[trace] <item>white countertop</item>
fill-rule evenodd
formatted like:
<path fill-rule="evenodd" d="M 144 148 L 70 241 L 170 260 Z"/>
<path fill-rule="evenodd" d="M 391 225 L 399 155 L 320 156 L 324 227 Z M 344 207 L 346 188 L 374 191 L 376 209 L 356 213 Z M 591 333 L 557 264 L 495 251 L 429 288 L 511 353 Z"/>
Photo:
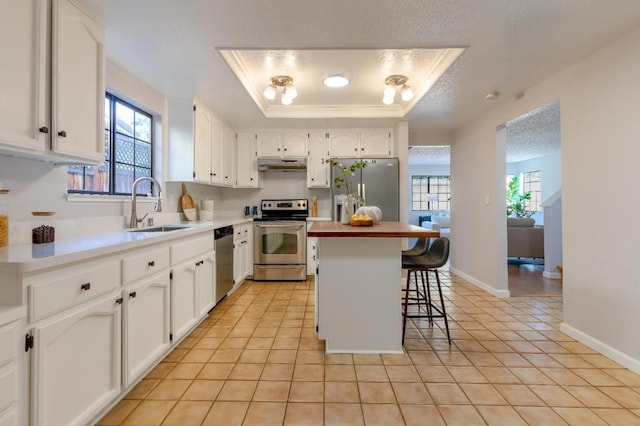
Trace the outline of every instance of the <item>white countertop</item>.
<path fill-rule="evenodd" d="M 251 222 L 252 218 L 239 218 L 235 219 L 225 219 L 210 221 L 198 221 L 174 223 L 170 225 L 182 225 L 188 228 L 166 232 L 130 232 L 126 230 L 59 240 L 48 244 L 33 244 L 29 243 L 15 244 L 0 249 L 0 265 L 5 264 L 18 265 L 19 269 L 24 272 L 46 268 L 98 256 L 103 256 L 127 249 L 143 247 L 148 245 L 209 231 L 225 226 Z"/>

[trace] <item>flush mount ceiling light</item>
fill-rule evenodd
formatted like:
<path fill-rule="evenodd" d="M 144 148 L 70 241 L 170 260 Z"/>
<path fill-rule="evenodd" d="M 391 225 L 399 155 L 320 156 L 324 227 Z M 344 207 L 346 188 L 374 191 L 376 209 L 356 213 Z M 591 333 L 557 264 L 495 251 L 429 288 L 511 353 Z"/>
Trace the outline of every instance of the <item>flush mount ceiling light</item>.
<path fill-rule="evenodd" d="M 413 97 L 413 91 L 406 83 L 408 79 L 406 76 L 400 75 L 389 75 L 385 80 L 385 84 L 386 86 L 383 93 L 383 103 L 386 105 L 390 105 L 394 103 L 394 100 L 398 87 L 401 87 L 400 91 L 401 93 L 401 99 L 404 101 L 410 101 Z"/>
<path fill-rule="evenodd" d="M 263 93 L 265 97 L 269 100 L 275 99 L 277 93 L 277 89 L 280 87 L 282 88 L 281 97 L 281 103 L 284 105 L 289 105 L 292 103 L 293 99 L 297 97 L 297 91 L 293 84 L 293 79 L 289 76 L 280 75 L 271 78 L 271 82 L 265 89 Z"/>
<path fill-rule="evenodd" d="M 328 87 L 335 88 L 341 88 L 347 86 L 350 82 L 348 78 L 342 75 L 332 75 L 327 77 L 323 80 L 323 84 Z"/>

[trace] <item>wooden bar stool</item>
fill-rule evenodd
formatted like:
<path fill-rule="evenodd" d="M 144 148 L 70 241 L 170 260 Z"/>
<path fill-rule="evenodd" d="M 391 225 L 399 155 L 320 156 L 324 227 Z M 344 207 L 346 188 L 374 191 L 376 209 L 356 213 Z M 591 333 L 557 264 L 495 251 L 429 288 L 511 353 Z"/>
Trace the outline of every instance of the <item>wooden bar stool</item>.
<path fill-rule="evenodd" d="M 434 318 L 444 318 L 449 345 L 451 341 L 446 310 L 439 277 L 438 268 L 446 264 L 449 254 L 450 243 L 447 237 L 440 237 L 435 239 L 426 252 L 418 255 L 402 255 L 402 268 L 408 270 L 406 286 L 403 290 L 403 327 L 402 342 L 404 342 L 407 318 L 427 318 L 432 325 Z M 430 272 L 434 272 L 441 306 L 436 306 L 431 298 L 429 276 Z M 408 305 L 418 305 L 418 313 L 408 313 Z M 419 312 L 422 305 L 425 309 L 425 313 Z M 417 280 L 420 275 L 420 281 Z"/>

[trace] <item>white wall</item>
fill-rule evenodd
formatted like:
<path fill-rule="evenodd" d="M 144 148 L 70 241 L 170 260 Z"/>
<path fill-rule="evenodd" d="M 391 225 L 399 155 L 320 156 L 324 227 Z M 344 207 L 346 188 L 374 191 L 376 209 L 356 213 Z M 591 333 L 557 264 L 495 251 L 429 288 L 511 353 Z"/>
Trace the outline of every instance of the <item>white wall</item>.
<path fill-rule="evenodd" d="M 408 204 L 408 221 L 410 224 L 419 225 L 418 221 L 419 217 L 426 214 L 426 211 L 419 210 L 417 211 L 412 210 L 412 187 L 411 177 L 415 175 L 432 175 L 430 176 L 439 175 L 446 176 L 450 175 L 450 165 L 430 165 L 410 164 L 408 168 L 408 179 L 407 183 L 408 199 L 407 206 Z"/>
<path fill-rule="evenodd" d="M 483 195 L 488 194 L 490 200 L 497 200 L 499 183 L 504 187 L 504 172 L 496 164 L 496 127 L 537 107 L 558 99 L 561 104 L 563 253 L 564 331 L 632 368 L 640 373 L 640 315 L 636 314 L 640 306 L 640 290 L 634 263 L 637 258 L 640 224 L 637 218 L 640 207 L 640 169 L 636 166 L 640 153 L 639 135 L 640 83 L 637 77 L 640 73 L 640 28 L 527 91 L 519 100 L 508 100 L 456 132 L 452 152 L 452 190 L 456 195 L 452 200 L 456 214 L 452 218 L 456 250 L 452 250 L 452 268 L 495 289 L 502 271 L 496 260 L 499 233 L 497 229 L 498 203 L 483 204 Z M 594 194 L 606 194 L 610 220 L 594 220 Z"/>
<path fill-rule="evenodd" d="M 561 189 L 561 153 L 558 151 L 546 156 L 540 157 L 534 159 L 518 162 L 508 163 L 506 167 L 506 173 L 515 175 L 517 176 L 524 172 L 540 170 L 542 183 L 541 194 L 541 202 L 552 196 L 557 191 Z M 533 215 L 537 225 L 544 225 L 544 214 L 541 212 Z"/>

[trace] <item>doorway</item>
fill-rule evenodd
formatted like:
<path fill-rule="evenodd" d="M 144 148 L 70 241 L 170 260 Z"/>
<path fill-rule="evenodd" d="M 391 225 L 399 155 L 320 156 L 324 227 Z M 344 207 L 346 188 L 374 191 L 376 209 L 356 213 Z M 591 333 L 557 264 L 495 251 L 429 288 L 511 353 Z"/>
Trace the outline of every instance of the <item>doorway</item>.
<path fill-rule="evenodd" d="M 561 237 L 561 153 L 560 108 L 559 101 L 554 101 L 533 110 L 504 124 L 506 140 L 505 192 L 515 194 L 507 205 L 509 214 L 506 225 L 507 272 L 508 288 L 511 296 L 562 296 L 561 265 L 562 242 Z"/>

